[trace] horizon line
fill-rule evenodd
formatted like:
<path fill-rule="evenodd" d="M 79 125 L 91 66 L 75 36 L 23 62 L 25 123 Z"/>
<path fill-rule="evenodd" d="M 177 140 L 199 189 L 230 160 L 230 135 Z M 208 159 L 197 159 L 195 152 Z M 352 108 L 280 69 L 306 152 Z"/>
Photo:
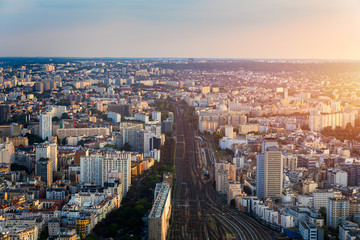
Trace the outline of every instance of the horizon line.
<path fill-rule="evenodd" d="M 112 57 L 114 56 L 109 57 L 101 56 L 103 57 L 97 56 L 92 57 L 86 56 L 88 57 L 82 56 L 0 56 L 0 60 L 2 58 L 57 58 L 90 59 L 173 59 L 186 60 L 184 59 L 213 60 L 289 60 L 312 61 L 333 61 L 346 62 L 344 61 L 360 62 L 360 58 L 358 59 L 344 59 L 338 58 L 340 59 L 332 58 L 274 58 L 266 57 L 262 58 L 258 57 L 158 57 L 123 57 L 125 56 L 119 57 Z"/>

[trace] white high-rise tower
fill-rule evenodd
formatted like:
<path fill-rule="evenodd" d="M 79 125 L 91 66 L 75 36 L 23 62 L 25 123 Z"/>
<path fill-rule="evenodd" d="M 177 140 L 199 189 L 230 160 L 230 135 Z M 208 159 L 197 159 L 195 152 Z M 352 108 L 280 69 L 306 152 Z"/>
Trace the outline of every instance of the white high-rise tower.
<path fill-rule="evenodd" d="M 39 129 L 40 136 L 45 140 L 47 137 L 49 140 L 52 135 L 52 116 L 49 114 L 40 114 Z"/>

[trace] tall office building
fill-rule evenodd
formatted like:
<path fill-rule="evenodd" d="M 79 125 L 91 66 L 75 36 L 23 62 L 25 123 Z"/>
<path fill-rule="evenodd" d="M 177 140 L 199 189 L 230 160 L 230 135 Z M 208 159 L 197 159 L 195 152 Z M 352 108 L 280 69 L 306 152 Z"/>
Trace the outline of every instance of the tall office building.
<path fill-rule="evenodd" d="M 127 152 L 123 152 L 117 151 L 116 152 L 108 153 L 106 155 L 106 160 L 104 163 L 103 169 L 104 169 L 109 172 L 113 170 L 121 172 L 123 177 L 123 182 L 122 182 L 124 189 L 124 195 L 126 194 L 129 189 L 131 185 L 131 154 Z"/>
<path fill-rule="evenodd" d="M 15 152 L 14 146 L 12 142 L 7 142 L 0 144 L 0 164 L 6 164 L 10 165 L 12 162 L 12 156 Z"/>
<path fill-rule="evenodd" d="M 167 231 L 169 226 L 169 220 L 171 212 L 171 189 L 168 182 L 164 182 L 156 184 L 155 195 L 155 201 L 148 217 L 149 240 L 166 240 Z"/>
<path fill-rule="evenodd" d="M 21 80 L 25 79 L 25 72 L 21 72 L 20 71 L 19 76 Z"/>
<path fill-rule="evenodd" d="M 155 111 L 153 111 L 152 114 L 152 120 L 155 121 L 161 122 L 161 112 Z"/>
<path fill-rule="evenodd" d="M 80 156 L 80 181 L 83 183 L 93 183 L 100 186 L 104 186 L 104 183 L 108 181 L 110 177 L 116 175 L 117 173 L 122 174 L 123 186 L 124 187 L 123 191 L 125 195 L 131 184 L 131 154 L 126 152 L 118 152 L 108 153 L 104 155 L 97 154 L 93 154 L 88 156 Z"/>
<path fill-rule="evenodd" d="M 81 156 L 80 159 L 80 181 L 83 183 L 94 183 L 94 184 L 102 186 L 103 185 L 102 178 L 103 171 L 102 170 L 102 163 L 103 159 L 104 159 L 102 155 L 94 154 L 90 154 L 92 155 L 85 156 Z"/>
<path fill-rule="evenodd" d="M 50 138 L 52 135 L 52 116 L 49 114 L 40 114 L 39 129 L 40 135 L 42 139 L 50 139 Z"/>
<path fill-rule="evenodd" d="M 122 138 L 122 144 L 128 143 L 131 147 L 132 152 L 133 151 L 136 151 L 137 145 L 137 131 L 142 129 L 143 128 L 143 124 L 133 124 L 129 125 L 120 125 L 120 128 L 122 131 L 123 140 Z"/>
<path fill-rule="evenodd" d="M 335 192 L 331 190 L 317 190 L 312 193 L 313 199 L 312 203 L 314 208 L 318 210 L 322 207 L 325 207 L 325 209 L 327 205 L 327 201 L 329 198 L 333 198 L 335 196 Z"/>
<path fill-rule="evenodd" d="M 34 85 L 36 91 L 41 92 L 45 91 L 44 90 L 44 84 L 41 82 L 36 82 Z"/>
<path fill-rule="evenodd" d="M 329 227 L 337 228 L 339 224 L 340 224 L 342 220 L 349 220 L 358 224 L 360 224 L 360 200 L 355 199 L 343 198 L 335 197 L 333 198 L 328 198 L 326 212 L 327 210 L 326 219 L 326 225 Z"/>
<path fill-rule="evenodd" d="M 360 164 L 356 163 L 350 165 L 345 167 L 344 170 L 347 171 L 348 175 L 348 186 L 356 186 L 360 185 Z"/>
<path fill-rule="evenodd" d="M 152 137 L 156 137 L 150 132 L 142 129 L 137 131 L 136 140 L 137 138 L 136 145 L 136 151 L 140 153 L 147 153 L 151 150 L 150 147 L 150 141 Z"/>
<path fill-rule="evenodd" d="M 264 180 L 265 182 L 265 162 L 264 158 L 265 156 L 264 154 L 260 154 L 256 156 L 257 163 L 256 174 L 256 193 L 258 198 L 264 199 L 265 197 L 264 189 L 265 185 Z"/>
<path fill-rule="evenodd" d="M 326 225 L 329 227 L 333 227 L 335 228 L 339 225 L 342 220 L 347 220 L 349 217 L 350 211 L 349 213 L 350 205 L 350 201 L 349 199 L 341 198 L 328 198 L 327 203 L 327 213 L 326 217 L 327 217 L 326 221 Z"/>
<path fill-rule="evenodd" d="M 5 122 L 9 120 L 10 116 L 10 106 L 6 104 L 1 104 L 0 107 L 0 122 Z"/>
<path fill-rule="evenodd" d="M 48 185 L 46 186 L 51 186 L 53 181 L 53 176 L 52 161 L 49 159 L 41 158 L 40 160 L 36 162 L 35 169 L 35 175 L 40 176 L 42 181 L 43 181 Z"/>
<path fill-rule="evenodd" d="M 62 87 L 62 83 L 61 80 L 62 80 L 61 76 L 57 75 L 58 76 L 54 76 L 54 81 L 56 82 L 56 86 L 58 87 Z"/>
<path fill-rule="evenodd" d="M 264 199 L 269 197 L 275 199 L 280 199 L 281 197 L 283 182 L 283 161 L 282 152 L 277 148 L 267 148 L 264 153 L 257 156 L 257 197 Z"/>
<path fill-rule="evenodd" d="M 46 142 L 44 143 L 38 144 L 36 147 L 36 161 L 37 161 L 41 158 L 47 158 L 51 160 L 52 162 L 52 167 L 53 171 L 57 171 L 58 167 L 58 153 L 57 144 L 55 143 L 50 143 Z"/>

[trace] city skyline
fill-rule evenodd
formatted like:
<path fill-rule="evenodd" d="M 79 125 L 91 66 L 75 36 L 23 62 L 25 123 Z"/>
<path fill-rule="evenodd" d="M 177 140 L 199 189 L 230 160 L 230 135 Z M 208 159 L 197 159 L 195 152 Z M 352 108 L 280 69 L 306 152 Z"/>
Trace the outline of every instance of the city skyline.
<path fill-rule="evenodd" d="M 360 0 L 333 1 L 323 0 L 106 0 L 0 0 L 0 240 L 19 239 L 78 240 L 119 239 L 124 240 L 233 239 L 266 240 L 289 239 L 360 239 Z"/>
<path fill-rule="evenodd" d="M 0 56 L 5 57 L 19 56 L 26 57 L 42 56 L 47 57 L 149 57 L 239 58 L 319 59 L 340 59 L 359 60 L 360 50 L 357 43 L 360 39 L 360 20 L 357 16 L 360 3 L 354 0 L 342 2 L 314 1 L 307 0 L 290 2 L 279 0 L 263 1 L 257 0 L 252 2 L 227 0 L 222 2 L 212 1 L 166 1 L 162 0 L 150 1 L 108 1 L 104 2 L 90 1 L 48 1 L 0 0 L 0 29 L 2 33 L 0 40 Z"/>
<path fill-rule="evenodd" d="M 360 238 L 360 63 L 338 61 L 262 60 L 148 59 L 92 58 L 18 58 L 0 58 L 0 190 L 1 214 L 0 235 L 3 240 L 16 239 L 86 240 L 107 239 L 230 239 L 268 240 L 297 237 L 303 239 L 337 239 Z"/>

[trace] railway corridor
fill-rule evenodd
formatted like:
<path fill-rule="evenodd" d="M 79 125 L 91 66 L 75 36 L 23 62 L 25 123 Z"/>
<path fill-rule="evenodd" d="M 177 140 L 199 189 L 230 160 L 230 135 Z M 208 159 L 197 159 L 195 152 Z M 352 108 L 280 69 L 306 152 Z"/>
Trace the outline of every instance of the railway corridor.
<path fill-rule="evenodd" d="M 177 126 L 175 136 L 176 140 L 175 151 L 175 160 L 176 180 L 173 194 L 172 209 L 172 220 L 168 234 L 168 239 L 176 239 L 180 240 L 187 239 L 195 240 L 210 239 L 218 240 L 219 239 L 251 239 L 255 240 L 262 239 L 273 239 L 268 231 L 248 216 L 242 215 L 235 210 L 228 207 L 222 202 L 212 186 L 213 182 L 212 178 L 207 181 L 203 179 L 202 168 L 207 163 L 201 163 L 201 149 L 206 146 L 197 140 L 196 132 L 192 124 L 187 118 L 189 109 L 187 106 L 181 105 L 181 108 L 177 107 L 176 116 L 176 124 Z M 206 155 L 209 156 L 210 149 L 206 147 Z"/>

